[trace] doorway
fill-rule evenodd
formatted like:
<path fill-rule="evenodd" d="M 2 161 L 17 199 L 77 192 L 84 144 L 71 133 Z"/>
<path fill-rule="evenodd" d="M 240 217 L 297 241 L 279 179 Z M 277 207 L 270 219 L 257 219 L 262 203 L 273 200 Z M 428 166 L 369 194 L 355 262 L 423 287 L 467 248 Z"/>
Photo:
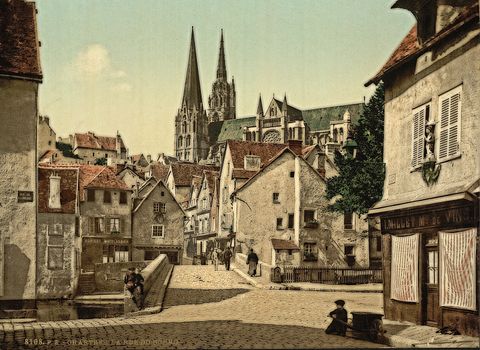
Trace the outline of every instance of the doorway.
<path fill-rule="evenodd" d="M 439 264 L 438 245 L 428 245 L 425 247 L 426 275 L 424 289 L 426 294 L 425 299 L 425 323 L 430 326 L 437 326 L 439 322 L 439 290 L 438 286 L 439 272 Z"/>

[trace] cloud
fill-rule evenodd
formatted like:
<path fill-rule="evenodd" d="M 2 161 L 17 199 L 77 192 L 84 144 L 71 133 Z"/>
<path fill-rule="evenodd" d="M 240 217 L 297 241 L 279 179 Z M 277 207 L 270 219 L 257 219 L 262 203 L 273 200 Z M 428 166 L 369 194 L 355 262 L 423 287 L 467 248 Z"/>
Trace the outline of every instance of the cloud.
<path fill-rule="evenodd" d="M 73 63 L 73 67 L 79 75 L 83 75 L 87 77 L 93 78 L 98 77 L 111 69 L 111 62 L 110 55 L 108 51 L 103 45 L 97 44 L 92 44 L 87 47 L 78 54 Z"/>
<path fill-rule="evenodd" d="M 113 88 L 114 91 L 123 92 L 128 92 L 132 90 L 132 88 L 130 84 L 123 82 L 125 83 L 119 83 L 114 85 Z"/>

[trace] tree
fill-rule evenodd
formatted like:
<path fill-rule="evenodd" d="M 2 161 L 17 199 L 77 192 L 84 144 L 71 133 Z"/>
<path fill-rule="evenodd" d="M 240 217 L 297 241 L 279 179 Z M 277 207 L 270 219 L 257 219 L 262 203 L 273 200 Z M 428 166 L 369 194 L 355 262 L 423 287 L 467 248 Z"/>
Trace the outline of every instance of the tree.
<path fill-rule="evenodd" d="M 104 156 L 103 158 L 97 158 L 95 161 L 94 165 L 103 165 L 103 166 L 107 165 L 107 160 Z"/>
<path fill-rule="evenodd" d="M 334 198 L 334 203 L 329 206 L 329 210 L 340 212 L 354 212 L 360 214 L 366 213 L 382 196 L 385 173 L 383 161 L 384 115 L 384 86 L 381 82 L 377 87 L 374 94 L 365 106 L 357 125 L 352 127 L 352 138 L 357 144 L 357 153 L 355 157 L 348 153 L 343 154 L 337 151 L 334 160 L 340 174 L 327 180 L 326 198 L 330 200 Z"/>

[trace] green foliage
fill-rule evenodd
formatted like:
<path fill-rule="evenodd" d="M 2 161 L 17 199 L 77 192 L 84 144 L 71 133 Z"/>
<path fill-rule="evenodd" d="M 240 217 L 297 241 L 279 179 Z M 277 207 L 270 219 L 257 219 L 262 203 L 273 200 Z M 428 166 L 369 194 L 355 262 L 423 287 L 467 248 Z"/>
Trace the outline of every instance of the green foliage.
<path fill-rule="evenodd" d="M 343 154 L 336 152 L 334 161 L 339 171 L 339 175 L 328 179 L 326 194 L 327 199 L 334 199 L 334 203 L 329 206 L 329 210 L 340 212 L 355 212 L 361 214 L 366 213 L 370 207 L 382 197 L 383 185 L 385 174 L 383 159 L 384 115 L 384 90 L 383 83 L 379 83 L 375 92 L 366 105 L 359 120 L 357 125 L 353 127 L 352 136 L 358 145 L 357 154 L 355 158 L 348 154 Z"/>
<path fill-rule="evenodd" d="M 68 157 L 72 158 L 81 159 L 78 155 L 74 154 L 73 151 L 72 146 L 69 144 L 64 143 L 60 142 L 56 142 L 56 148 L 61 151 L 64 157 Z"/>
<path fill-rule="evenodd" d="M 99 165 L 106 166 L 107 164 L 107 160 L 104 156 L 103 158 L 97 158 L 95 161 L 95 165 Z"/>

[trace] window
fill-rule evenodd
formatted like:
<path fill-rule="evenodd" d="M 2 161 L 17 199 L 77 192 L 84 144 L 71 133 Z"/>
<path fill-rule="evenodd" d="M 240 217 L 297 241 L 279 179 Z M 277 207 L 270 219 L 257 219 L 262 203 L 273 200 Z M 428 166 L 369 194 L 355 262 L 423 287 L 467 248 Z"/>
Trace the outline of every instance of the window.
<path fill-rule="evenodd" d="M 290 172 L 290 177 L 293 178 L 294 178 L 295 172 L 293 171 Z"/>
<path fill-rule="evenodd" d="M 75 217 L 75 236 L 77 236 L 77 238 L 80 234 L 80 219 L 77 215 L 77 217 Z"/>
<path fill-rule="evenodd" d="M 118 218 L 110 218 L 110 233 L 119 233 L 120 231 L 120 219 Z"/>
<path fill-rule="evenodd" d="M 429 251 L 428 252 L 428 262 L 427 260 L 428 268 L 428 283 L 431 284 L 438 284 L 438 250 L 431 250 Z"/>
<path fill-rule="evenodd" d="M 461 103 L 461 92 L 462 88 L 461 86 L 446 93 L 439 97 L 439 111 L 440 115 L 439 120 L 439 135 L 438 158 L 440 162 L 457 156 L 460 152 L 459 142 L 460 142 Z"/>
<path fill-rule="evenodd" d="M 308 223 L 315 222 L 315 211 L 313 210 L 304 210 L 304 223 Z"/>
<path fill-rule="evenodd" d="M 381 236 L 377 236 L 376 239 L 376 251 L 379 252 L 382 250 L 382 238 Z"/>
<path fill-rule="evenodd" d="M 128 248 L 128 246 L 115 246 L 114 257 L 114 261 L 117 262 L 126 262 L 129 260 L 128 257 L 129 253 Z"/>
<path fill-rule="evenodd" d="M 62 270 L 64 267 L 64 258 L 63 247 L 64 243 L 63 230 L 63 224 L 54 224 L 52 229 L 47 224 L 46 228 L 47 232 L 47 268 L 53 270 Z"/>
<path fill-rule="evenodd" d="M 274 203 L 279 203 L 279 193 L 275 192 L 274 192 L 272 196 L 273 202 Z"/>
<path fill-rule="evenodd" d="M 183 140 L 181 135 L 180 137 L 179 135 L 178 140 L 178 147 L 182 147 L 183 142 L 181 141 Z"/>
<path fill-rule="evenodd" d="M 311 242 L 308 242 L 304 243 L 303 252 L 304 250 L 304 261 L 314 261 L 318 260 L 317 247 L 316 243 Z"/>
<path fill-rule="evenodd" d="M 204 198 L 202 200 L 202 209 L 205 210 L 207 209 L 207 200 L 208 199 Z"/>
<path fill-rule="evenodd" d="M 428 120 L 430 111 L 430 104 L 426 104 L 413 110 L 412 135 L 412 151 L 411 164 L 412 168 L 416 168 L 422 164 L 424 157 L 425 121 Z"/>
<path fill-rule="evenodd" d="M 164 238 L 164 225 L 152 225 L 152 237 L 155 238 Z"/>
<path fill-rule="evenodd" d="M 278 218 L 277 217 L 276 222 L 277 229 L 283 229 L 283 218 Z"/>
<path fill-rule="evenodd" d="M 165 203 L 158 202 L 154 202 L 153 205 L 154 214 L 155 213 L 165 213 L 166 211 L 166 207 Z"/>
<path fill-rule="evenodd" d="M 289 229 L 293 229 L 294 227 L 294 214 L 290 214 L 292 213 L 288 214 L 288 227 Z"/>
<path fill-rule="evenodd" d="M 108 154 L 105 154 L 105 158 L 108 158 Z"/>
<path fill-rule="evenodd" d="M 103 245 L 103 263 L 116 262 L 124 262 L 129 261 L 129 255 L 128 246 Z"/>
<path fill-rule="evenodd" d="M 111 192 L 109 191 L 104 191 L 103 202 L 106 203 L 111 203 Z"/>
<path fill-rule="evenodd" d="M 344 248 L 344 253 L 346 256 L 353 255 L 354 255 L 354 245 L 345 245 Z"/>
<path fill-rule="evenodd" d="M 161 251 L 155 250 L 153 251 L 145 251 L 144 254 L 144 260 L 146 261 L 150 261 L 155 259 L 159 256 L 160 252 Z"/>
<path fill-rule="evenodd" d="M 345 212 L 344 215 L 344 229 L 353 229 L 353 216 L 351 212 Z"/>
<path fill-rule="evenodd" d="M 120 204 L 127 204 L 128 200 L 127 199 L 127 192 L 122 192 L 124 191 L 120 192 L 120 196 L 119 201 Z"/>
<path fill-rule="evenodd" d="M 103 233 L 104 231 L 104 218 L 100 217 L 96 217 L 95 220 L 95 233 Z"/>
<path fill-rule="evenodd" d="M 87 201 L 90 202 L 94 202 L 95 200 L 95 190 L 93 189 L 87 189 Z"/>
<path fill-rule="evenodd" d="M 163 198 L 164 195 L 164 191 L 161 191 L 161 195 Z"/>
<path fill-rule="evenodd" d="M 95 154 L 96 153 L 92 152 L 92 156 L 95 156 Z"/>

